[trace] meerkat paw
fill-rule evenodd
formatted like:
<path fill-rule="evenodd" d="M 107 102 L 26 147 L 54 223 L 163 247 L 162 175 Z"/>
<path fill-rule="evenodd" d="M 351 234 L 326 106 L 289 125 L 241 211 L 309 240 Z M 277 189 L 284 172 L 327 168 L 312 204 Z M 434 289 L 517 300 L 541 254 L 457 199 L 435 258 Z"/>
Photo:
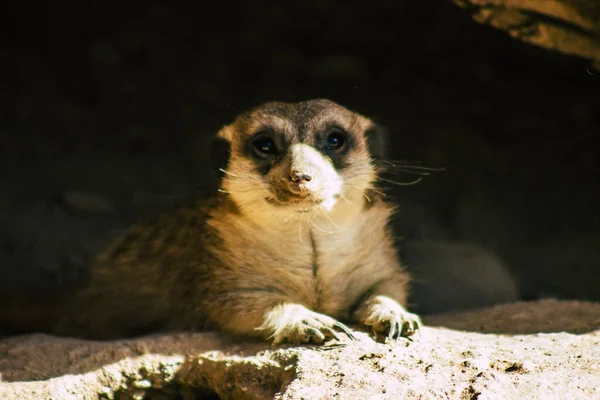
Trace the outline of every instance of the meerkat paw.
<path fill-rule="evenodd" d="M 376 296 L 367 303 L 366 307 L 366 318 L 363 323 L 370 328 L 376 340 L 382 338 L 389 340 L 397 339 L 400 337 L 409 337 L 415 334 L 420 328 L 422 323 L 418 315 L 408 312 L 397 301 L 385 296 Z"/>
<path fill-rule="evenodd" d="M 337 333 L 344 333 L 348 338 L 354 339 L 352 332 L 348 327 L 336 320 L 328 316 L 310 310 L 300 305 L 294 304 L 285 304 L 276 307 L 268 313 L 264 324 L 259 329 L 271 333 L 269 338 L 272 339 L 273 344 L 287 343 L 294 344 L 299 344 L 310 343 L 321 344 L 330 339 L 341 340 Z"/>

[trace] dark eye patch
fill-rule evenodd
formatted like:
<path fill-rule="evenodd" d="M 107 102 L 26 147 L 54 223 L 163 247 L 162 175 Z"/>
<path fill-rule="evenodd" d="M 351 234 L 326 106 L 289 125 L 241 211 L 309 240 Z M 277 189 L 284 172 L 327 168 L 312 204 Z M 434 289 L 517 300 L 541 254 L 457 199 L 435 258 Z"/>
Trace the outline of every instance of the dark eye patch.
<path fill-rule="evenodd" d="M 272 128 L 266 127 L 267 128 L 262 128 L 256 133 L 247 139 L 246 147 L 248 156 L 253 159 L 259 173 L 263 175 L 266 175 L 274 164 L 280 159 L 285 152 L 285 144 L 282 136 L 277 134 Z"/>
<path fill-rule="evenodd" d="M 326 143 L 325 145 L 328 151 L 333 152 L 338 152 L 344 149 L 347 144 L 347 140 L 348 134 L 344 131 L 338 128 L 332 128 L 326 133 L 326 137 L 325 139 Z"/>
<path fill-rule="evenodd" d="M 265 128 L 259 130 L 259 131 L 247 139 L 247 150 L 249 154 L 256 159 L 268 159 L 280 155 L 283 151 L 281 140 L 271 128 Z"/>
<path fill-rule="evenodd" d="M 321 146 L 323 153 L 327 155 L 332 161 L 337 169 L 341 169 L 346 166 L 345 159 L 346 155 L 353 145 L 353 138 L 347 131 L 336 125 L 331 125 L 325 129 L 322 135 L 322 144 Z"/>
<path fill-rule="evenodd" d="M 260 134 L 252 140 L 252 147 L 254 152 L 256 156 L 263 158 L 275 155 L 278 153 L 278 149 L 274 139 L 270 135 L 265 133 L 266 134 Z"/>

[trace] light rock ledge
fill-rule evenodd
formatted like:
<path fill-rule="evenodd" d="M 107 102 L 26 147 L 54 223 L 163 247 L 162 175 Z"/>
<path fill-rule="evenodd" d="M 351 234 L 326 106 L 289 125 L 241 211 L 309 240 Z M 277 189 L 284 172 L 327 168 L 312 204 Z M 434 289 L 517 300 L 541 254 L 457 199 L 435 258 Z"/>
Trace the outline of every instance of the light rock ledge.
<path fill-rule="evenodd" d="M 198 399 L 435 399 L 600 399 L 600 304 L 570 301 L 543 300 L 538 302 L 508 304 L 474 312 L 426 318 L 421 336 L 412 342 L 403 340 L 391 345 L 373 342 L 367 334 L 357 333 L 358 341 L 316 346 L 284 347 L 274 348 L 262 343 L 238 343 L 217 333 L 160 335 L 124 341 L 96 342 L 37 335 L 14 337 L 0 341 L 0 399 Z"/>

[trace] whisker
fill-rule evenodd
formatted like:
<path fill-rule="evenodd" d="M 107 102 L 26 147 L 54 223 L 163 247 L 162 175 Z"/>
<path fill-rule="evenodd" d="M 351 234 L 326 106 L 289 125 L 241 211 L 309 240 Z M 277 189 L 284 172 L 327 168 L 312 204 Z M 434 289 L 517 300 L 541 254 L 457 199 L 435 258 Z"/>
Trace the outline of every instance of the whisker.
<path fill-rule="evenodd" d="M 374 187 L 372 185 L 365 189 L 364 186 L 360 186 L 352 184 L 346 183 L 345 186 L 354 187 L 365 190 L 374 192 L 382 196 L 386 196 L 387 195 L 383 192 L 378 190 Z M 362 194 L 366 196 L 364 193 Z"/>
<path fill-rule="evenodd" d="M 419 165 L 412 165 L 407 161 L 394 161 L 381 160 L 378 162 L 388 164 L 388 166 L 395 168 L 410 169 L 430 171 L 443 171 L 446 169 L 443 167 L 430 167 Z M 398 165 L 394 164 L 394 162 L 395 162 L 401 165 Z M 414 163 L 421 164 L 418 161 Z"/>
<path fill-rule="evenodd" d="M 218 170 L 226 174 L 234 177 L 248 179 L 258 181 L 259 179 L 255 176 L 250 174 L 240 175 L 232 173 L 224 169 L 220 168 Z"/>
<path fill-rule="evenodd" d="M 332 225 L 338 229 L 341 229 L 332 219 L 329 213 L 324 211 L 321 212 L 325 215 L 325 216 L 330 222 Z"/>
<path fill-rule="evenodd" d="M 386 195 L 385 193 L 376 189 L 372 187 L 368 190 L 370 190 L 380 195 L 385 197 Z"/>
<path fill-rule="evenodd" d="M 406 174 L 425 176 L 429 176 L 432 174 L 429 172 L 424 171 L 416 170 L 418 171 L 409 170 L 402 168 L 398 168 L 395 170 L 382 169 L 377 172 L 382 173 L 387 173 L 394 174 L 399 172 L 408 173 Z"/>
<path fill-rule="evenodd" d="M 232 191 L 219 188 L 218 187 L 217 192 L 219 192 L 229 194 L 238 194 L 245 193 L 260 192 L 263 190 L 260 188 L 252 188 L 244 190 L 236 190 Z"/>
<path fill-rule="evenodd" d="M 374 175 L 375 174 L 370 172 L 367 172 L 363 173 L 358 173 L 351 175 L 344 176 L 345 181 L 346 180 L 355 178 L 363 176 L 373 177 Z M 377 173 L 377 171 L 375 171 L 373 172 Z M 368 180 L 369 179 L 365 180 L 368 181 Z"/>
<path fill-rule="evenodd" d="M 393 166 L 383 167 L 386 168 L 393 168 L 409 170 L 418 170 L 436 172 L 444 171 L 447 169 L 444 167 L 433 167 L 413 166 L 408 166 L 401 165 L 397 166 Z"/>
<path fill-rule="evenodd" d="M 407 159 L 401 160 L 390 160 L 384 159 L 386 160 L 381 159 L 376 161 L 381 162 L 383 162 L 391 164 L 395 163 L 412 164 L 421 164 L 421 161 L 415 160 L 405 160 Z"/>
<path fill-rule="evenodd" d="M 360 207 L 358 207 L 355 203 L 348 200 L 345 196 L 341 195 L 340 194 L 340 198 L 341 198 L 346 201 L 346 202 L 352 206 L 357 210 L 360 211 Z M 366 195 L 363 192 L 363 196 L 364 194 L 366 198 Z M 370 203 L 370 199 L 367 198 L 369 201 Z"/>
<path fill-rule="evenodd" d="M 313 227 L 320 232 L 325 233 L 331 234 L 334 233 L 339 233 L 343 232 L 349 228 L 343 228 L 334 223 L 329 214 L 330 213 L 324 212 L 326 211 L 321 210 L 321 214 L 328 218 L 329 222 L 337 229 L 335 230 L 325 230 L 324 228 L 320 227 L 315 223 L 313 222 L 311 225 L 310 220 L 307 220 L 307 223 Z M 314 214 L 312 217 L 315 218 Z"/>
<path fill-rule="evenodd" d="M 313 228 L 318 231 L 322 233 L 326 233 L 330 234 L 335 232 L 333 231 L 331 231 L 325 230 L 319 227 L 314 223 L 310 223 L 312 222 L 309 220 L 307 220 L 307 225 L 308 223 L 309 228 Z"/>
<path fill-rule="evenodd" d="M 379 180 L 400 186 L 408 186 L 416 184 L 422 181 L 423 179 L 424 178 L 420 177 L 414 181 L 410 182 L 398 182 L 386 179 L 380 177 Z"/>
<path fill-rule="evenodd" d="M 401 167 L 405 168 L 424 169 L 434 171 L 442 171 L 446 169 L 443 167 L 429 167 L 421 165 L 421 161 L 417 161 L 395 160 L 379 160 L 378 163 L 383 163 L 388 165 L 392 167 Z"/>

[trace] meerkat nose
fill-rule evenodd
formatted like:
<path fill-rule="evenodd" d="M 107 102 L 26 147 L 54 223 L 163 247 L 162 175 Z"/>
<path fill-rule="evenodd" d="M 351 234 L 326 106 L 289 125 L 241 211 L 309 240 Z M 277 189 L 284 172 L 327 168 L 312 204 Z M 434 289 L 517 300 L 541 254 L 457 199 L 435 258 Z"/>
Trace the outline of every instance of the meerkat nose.
<path fill-rule="evenodd" d="M 312 179 L 312 177 L 306 174 L 300 173 L 302 172 L 291 171 L 290 176 L 290 180 L 295 184 L 299 185 L 301 184 L 310 182 Z"/>

